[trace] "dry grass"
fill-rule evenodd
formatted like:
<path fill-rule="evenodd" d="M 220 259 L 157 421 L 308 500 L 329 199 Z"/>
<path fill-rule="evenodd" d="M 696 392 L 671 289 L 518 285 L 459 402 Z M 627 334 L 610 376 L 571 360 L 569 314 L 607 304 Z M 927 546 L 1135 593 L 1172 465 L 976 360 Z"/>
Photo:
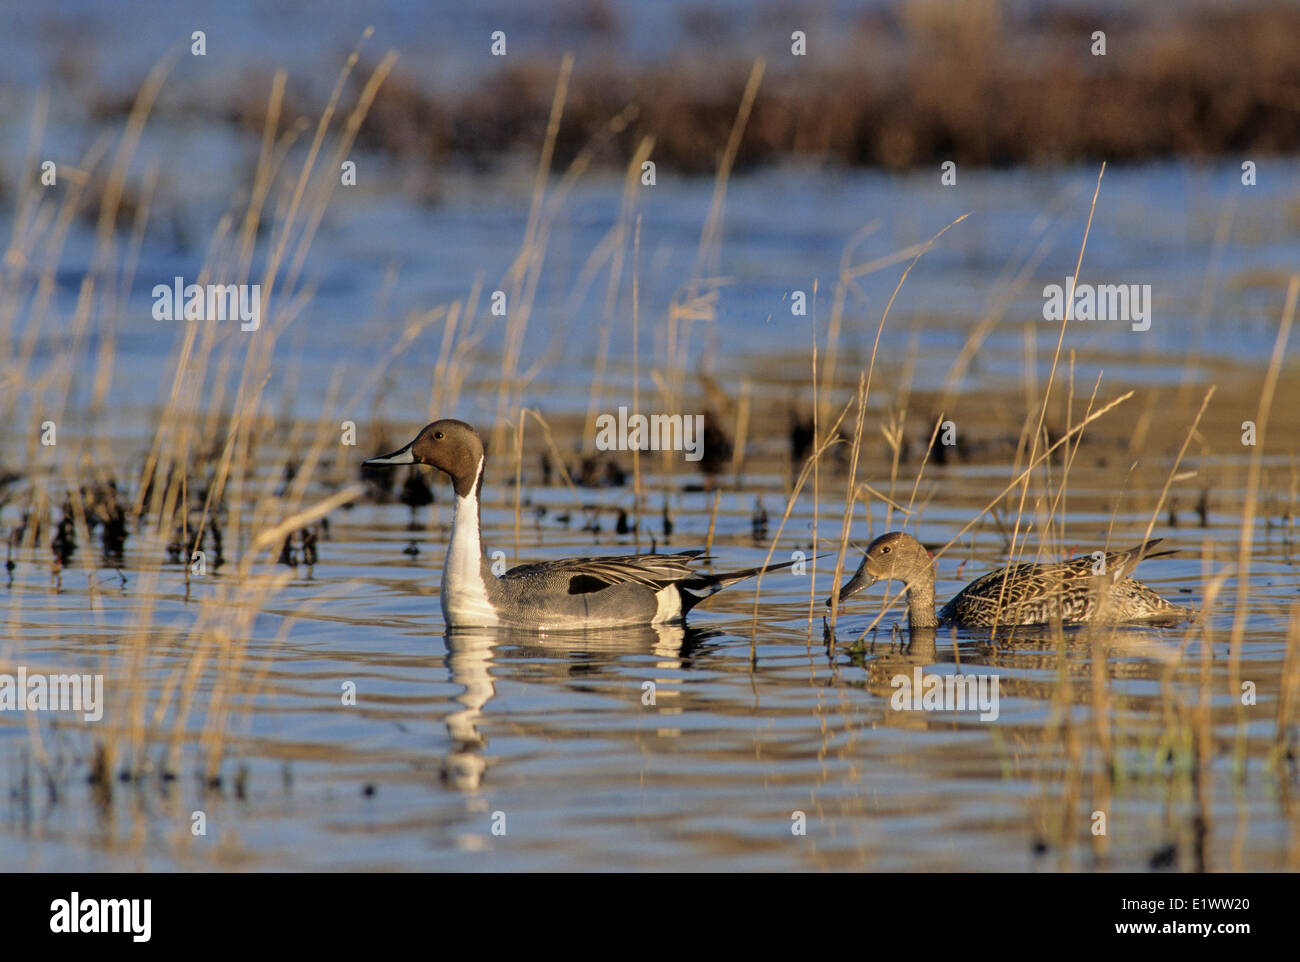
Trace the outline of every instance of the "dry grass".
<path fill-rule="evenodd" d="M 370 75 L 337 132 L 330 129 L 357 57 L 355 52 L 346 63 L 296 175 L 284 165 L 300 129 L 275 134 L 284 91 L 283 74 L 272 83 L 261 152 L 247 206 L 222 218 L 197 281 L 261 282 L 263 327 L 252 338 L 215 324 L 187 326 L 172 361 L 170 378 L 147 457 L 123 486 L 124 517 L 145 551 L 175 537 L 180 569 L 145 566 L 132 587 L 129 623 L 103 667 L 109 704 L 94 732 L 95 778 L 109 795 L 114 778 L 175 777 L 194 748 L 193 762 L 210 784 L 219 784 L 230 720 L 256 697 L 263 678 L 244 670 L 253 621 L 293 576 L 270 566 L 286 540 L 360 494 L 356 485 L 314 501 L 309 492 L 324 456 L 338 445 L 337 392 L 323 399 L 320 419 L 282 437 L 263 397 L 276 340 L 307 305 L 297 280 L 337 179 L 327 164 L 323 177 L 316 162 L 330 145 L 335 163 L 349 151 L 362 119 L 396 58 L 390 53 Z M 102 404 L 116 357 L 111 324 L 129 287 L 143 230 L 138 222 L 125 257 L 117 249 L 117 217 L 127 172 L 154 100 L 180 52 L 174 50 L 155 69 L 133 104 L 99 198 L 95 268 L 83 283 L 82 305 L 74 319 L 70 347 L 40 369 L 31 346 L 49 308 L 49 291 L 71 220 L 82 213 L 87 194 L 75 186 L 52 201 L 33 190 L 21 199 L 0 297 L 1 343 L 13 345 L 14 326 L 28 297 L 35 296 L 24 348 L 6 362 L 3 402 L 4 423 L 27 423 L 34 410 L 57 425 L 57 444 L 48 457 L 37 457 L 35 434 L 24 429 L 29 464 L 19 556 L 39 558 L 62 489 L 81 550 L 75 555 L 96 600 L 92 524 L 98 523 L 84 502 L 85 483 L 105 484 L 125 468 L 94 428 L 113 416 Z M 157 689 L 149 680 L 156 658 L 155 604 L 180 577 L 193 614 L 179 644 L 188 652 Z M 97 311 L 108 330 L 96 362 L 94 417 L 87 424 L 74 407 L 72 386 L 84 377 L 82 347 L 91 318 Z M 302 454 L 294 481 L 278 492 L 275 473 L 264 474 L 265 444 L 273 439 Z M 271 200 L 279 200 L 265 273 L 250 279 L 254 248 Z M 10 624 L 20 624 L 29 582 L 19 579 L 10 590 L 7 615 Z M 34 761 L 47 772 L 51 763 L 40 729 L 31 725 Z M 105 156 L 98 146 L 79 166 L 93 172 Z M 215 579 L 223 549 L 237 559 Z M 229 373 L 240 371 L 235 396 L 225 396 Z M 205 590 L 189 594 L 201 574 Z"/>

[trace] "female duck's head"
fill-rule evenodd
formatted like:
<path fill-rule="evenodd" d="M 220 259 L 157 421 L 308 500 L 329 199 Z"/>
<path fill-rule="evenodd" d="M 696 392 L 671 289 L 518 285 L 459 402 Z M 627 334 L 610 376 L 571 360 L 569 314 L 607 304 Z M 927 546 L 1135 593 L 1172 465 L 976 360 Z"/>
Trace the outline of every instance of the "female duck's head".
<path fill-rule="evenodd" d="M 857 571 L 826 604 L 836 600 L 840 602 L 880 581 L 902 581 L 910 588 L 916 585 L 924 585 L 933 581 L 932 559 L 928 552 L 912 535 L 902 532 L 890 532 L 875 539 L 867 549 Z"/>
<path fill-rule="evenodd" d="M 467 423 L 452 419 L 442 419 L 426 425 L 409 444 L 387 455 L 368 459 L 362 463 L 369 466 L 412 464 L 425 464 L 444 472 L 451 478 L 457 495 L 465 498 L 475 493 L 475 485 L 481 481 L 481 469 L 484 456 L 483 443 L 475 429 Z"/>

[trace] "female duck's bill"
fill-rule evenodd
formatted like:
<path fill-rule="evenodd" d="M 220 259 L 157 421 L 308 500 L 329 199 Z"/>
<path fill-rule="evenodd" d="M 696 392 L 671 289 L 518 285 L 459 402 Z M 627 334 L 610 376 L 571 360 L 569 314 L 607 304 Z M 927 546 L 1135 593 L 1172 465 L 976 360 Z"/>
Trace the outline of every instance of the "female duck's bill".
<path fill-rule="evenodd" d="M 446 418 L 425 426 L 411 443 L 390 454 L 366 460 L 364 466 L 426 464 L 449 475 L 457 495 L 446 562 L 443 568 L 440 599 L 446 625 L 454 628 L 504 625 L 539 630 L 583 629 L 679 623 L 694 606 L 717 591 L 763 570 L 756 568 L 714 575 L 691 567 L 703 559 L 701 551 L 609 557 L 572 558 L 517 566 L 498 576 L 491 569 L 482 548 L 478 501 L 485 461 L 483 444 L 473 426 Z M 767 567 L 768 571 L 788 567 L 793 561 Z"/>
<path fill-rule="evenodd" d="M 1021 564 L 1000 568 L 971 582 L 939 611 L 935 613 L 935 576 L 932 556 L 913 536 L 902 532 L 890 532 L 871 542 L 856 573 L 826 603 L 841 601 L 880 581 L 903 581 L 907 595 L 909 624 L 913 628 L 952 624 L 980 627 L 1045 625 L 1057 622 L 1078 624 L 1096 622 L 1176 622 L 1192 618 L 1196 611 L 1172 604 L 1128 575 L 1141 560 L 1174 553 L 1153 551 L 1160 538 L 1124 551 L 1083 555 L 1063 562 Z"/>
<path fill-rule="evenodd" d="M 830 597 L 826 598 L 826 605 L 830 606 L 834 603 L 842 603 L 848 598 L 874 585 L 879 579 L 867 571 L 867 562 L 865 557 L 856 572 Z"/>

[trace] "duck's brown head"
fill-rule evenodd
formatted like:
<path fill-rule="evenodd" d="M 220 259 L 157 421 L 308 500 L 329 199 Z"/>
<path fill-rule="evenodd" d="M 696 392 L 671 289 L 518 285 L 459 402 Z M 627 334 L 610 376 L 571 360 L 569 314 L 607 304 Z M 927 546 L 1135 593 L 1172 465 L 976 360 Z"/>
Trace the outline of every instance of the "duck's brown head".
<path fill-rule="evenodd" d="M 427 424 L 409 444 L 387 455 L 371 458 L 362 463 L 366 466 L 413 464 L 425 464 L 444 472 L 451 478 L 457 495 L 465 498 L 474 492 L 484 454 L 483 442 L 473 427 L 461 420 L 443 419 Z"/>
<path fill-rule="evenodd" d="M 926 577 L 933 577 L 931 556 L 923 546 L 910 534 L 903 532 L 890 532 L 875 539 L 867 549 L 858 570 L 839 590 L 833 598 L 827 600 L 828 606 L 834 600 L 842 601 L 879 581 L 897 580 L 909 585 Z"/>

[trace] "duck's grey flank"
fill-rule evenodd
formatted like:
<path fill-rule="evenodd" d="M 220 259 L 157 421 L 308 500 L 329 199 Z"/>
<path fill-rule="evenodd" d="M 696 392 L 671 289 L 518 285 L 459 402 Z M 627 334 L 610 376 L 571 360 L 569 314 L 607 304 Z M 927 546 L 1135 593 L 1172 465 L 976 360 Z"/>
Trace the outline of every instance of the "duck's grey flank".
<path fill-rule="evenodd" d="M 412 442 L 392 454 L 366 460 L 364 466 L 427 464 L 450 476 L 456 496 L 452 533 L 442 577 L 441 606 L 448 627 L 485 627 L 499 625 L 545 630 L 679 623 L 695 605 L 718 591 L 765 569 L 757 568 L 712 575 L 691 567 L 704 560 L 703 551 L 609 557 L 584 557 L 516 566 L 497 577 L 482 551 L 479 502 L 485 458 L 481 439 L 473 427 L 463 421 L 444 419 L 425 426 Z M 769 566 L 767 570 L 785 568 L 793 561 Z"/>
<path fill-rule="evenodd" d="M 1091 554 L 1060 562 L 1018 564 L 995 570 L 973 581 L 935 614 L 935 581 L 933 561 L 926 549 L 910 534 L 893 531 L 876 539 L 868 548 L 857 571 L 836 594 L 840 601 L 879 581 L 901 580 L 907 589 L 909 625 L 914 628 L 951 624 L 976 627 L 1044 625 L 1054 623 L 1176 622 L 1193 617 L 1196 611 L 1172 604 L 1128 575 L 1141 560 L 1174 553 L 1152 551 L 1163 539 L 1153 539 L 1128 550 L 1105 553 L 1103 562 Z"/>

